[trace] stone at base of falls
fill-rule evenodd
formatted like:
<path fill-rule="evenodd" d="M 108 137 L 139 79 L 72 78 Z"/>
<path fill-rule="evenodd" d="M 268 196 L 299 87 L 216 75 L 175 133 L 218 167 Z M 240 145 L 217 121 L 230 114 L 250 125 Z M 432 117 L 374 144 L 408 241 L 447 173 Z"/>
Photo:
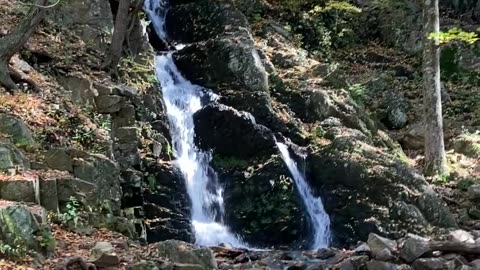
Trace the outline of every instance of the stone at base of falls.
<path fill-rule="evenodd" d="M 175 263 L 183 266 L 179 269 L 189 269 L 208 270 L 217 269 L 217 265 L 214 259 L 212 251 L 208 248 L 204 247 L 199 247 L 185 242 L 174 240 L 167 240 L 169 241 L 160 242 L 158 248 L 158 252 L 159 256 L 166 258 Z M 189 268 L 185 265 L 190 265 L 190 268 Z"/>
<path fill-rule="evenodd" d="M 188 196 L 185 181 L 181 172 L 178 168 L 171 163 L 167 162 L 158 163 L 154 161 L 148 162 L 144 160 L 147 173 L 143 175 L 143 182 L 146 187 L 143 194 L 143 210 L 146 219 L 150 221 L 146 224 L 147 234 L 147 240 L 150 242 L 157 242 L 172 239 L 180 240 L 188 242 L 194 242 L 194 235 L 192 231 L 190 198 Z"/>

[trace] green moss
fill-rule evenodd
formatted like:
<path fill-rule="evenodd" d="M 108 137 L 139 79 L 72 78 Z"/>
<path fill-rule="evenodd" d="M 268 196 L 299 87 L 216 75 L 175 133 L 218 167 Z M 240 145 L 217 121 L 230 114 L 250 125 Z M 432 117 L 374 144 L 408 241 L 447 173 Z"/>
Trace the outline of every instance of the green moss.
<path fill-rule="evenodd" d="M 244 168 L 248 167 L 249 162 L 246 160 L 240 159 L 233 157 L 226 157 L 219 155 L 214 155 L 212 162 L 215 167 L 220 168 L 227 170 L 240 168 Z"/>

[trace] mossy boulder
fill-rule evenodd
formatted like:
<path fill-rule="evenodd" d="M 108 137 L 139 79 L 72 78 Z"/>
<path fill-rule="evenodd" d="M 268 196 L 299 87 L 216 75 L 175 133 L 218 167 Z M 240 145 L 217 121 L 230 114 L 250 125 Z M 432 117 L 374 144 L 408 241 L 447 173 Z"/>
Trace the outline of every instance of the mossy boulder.
<path fill-rule="evenodd" d="M 29 168 L 30 166 L 29 162 L 25 157 L 13 144 L 9 143 L 1 143 L 0 141 L 0 171 L 2 171 L 16 168 L 20 167 L 21 168 Z"/>
<path fill-rule="evenodd" d="M 0 113 L 0 134 L 7 135 L 16 146 L 21 147 L 33 147 L 35 144 L 32 133 L 27 125 L 23 121 L 23 120 L 18 117 L 11 114 L 5 113 Z"/>
<path fill-rule="evenodd" d="M 334 241 L 339 245 L 352 244 L 359 240 L 366 240 L 369 233 L 376 233 L 389 237 L 399 238 L 407 232 L 421 234 L 427 234 L 429 225 L 441 227 L 457 227 L 456 221 L 446 205 L 428 184 L 422 176 L 394 155 L 387 153 L 385 149 L 374 147 L 367 143 L 354 137 L 345 136 L 335 138 L 331 144 L 321 148 L 312 153 L 310 159 L 310 173 L 311 185 L 318 195 L 322 197 L 326 210 L 331 216 Z"/>
<path fill-rule="evenodd" d="M 480 157 L 480 134 L 462 134 L 453 140 L 452 145 L 455 151 L 464 155 L 472 157 Z"/>
<path fill-rule="evenodd" d="M 32 210 L 23 205 L 11 203 L 3 201 L 0 210 L 0 244 L 4 247 L 8 245 L 12 249 L 10 256 L 16 257 L 28 254 L 48 255 L 52 252 L 55 246 L 55 241 L 47 224 L 43 222 L 41 215 L 45 214 L 43 209 L 36 209 L 40 212 L 40 216 L 33 214 Z"/>
<path fill-rule="evenodd" d="M 264 161 L 247 160 L 248 167 L 241 168 L 242 162 L 228 168 L 216 167 L 221 172 L 220 177 L 224 182 L 224 199 L 226 212 L 225 220 L 234 233 L 241 235 L 245 241 L 254 246 L 267 247 L 287 245 L 291 247 L 299 247 L 303 245 L 302 240 L 309 236 L 308 222 L 303 209 L 303 204 L 298 194 L 293 180 L 287 167 L 279 156 L 275 155 Z M 216 166 L 223 164 L 217 162 Z"/>

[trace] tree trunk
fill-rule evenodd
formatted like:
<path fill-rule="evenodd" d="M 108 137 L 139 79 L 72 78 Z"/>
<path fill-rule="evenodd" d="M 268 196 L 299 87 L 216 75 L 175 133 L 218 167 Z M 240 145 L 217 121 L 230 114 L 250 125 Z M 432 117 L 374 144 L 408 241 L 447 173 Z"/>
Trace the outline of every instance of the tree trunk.
<path fill-rule="evenodd" d="M 440 51 L 438 33 L 439 35 L 439 13 L 438 0 L 424 0 L 423 12 L 424 28 L 423 70 L 424 98 L 424 113 L 425 135 L 425 160 L 424 173 L 429 176 L 439 176 L 447 173 L 446 159 L 444 146 L 443 125 L 441 102 L 440 67 Z M 435 36 L 433 39 L 428 37 L 433 33 Z"/>
<path fill-rule="evenodd" d="M 120 0 L 118 6 L 117 13 L 115 16 L 115 21 L 114 30 L 110 47 L 107 56 L 107 58 L 102 68 L 108 68 L 112 70 L 112 71 L 116 71 L 122 55 L 123 44 L 125 40 L 127 34 L 129 22 L 128 18 L 130 5 L 131 0 Z"/>
<path fill-rule="evenodd" d="M 38 0 L 34 3 L 39 6 L 32 6 L 27 16 L 23 19 L 15 30 L 0 39 L 0 83 L 10 89 L 16 89 L 17 87 L 9 75 L 9 65 L 8 65 L 10 58 L 20 50 L 29 39 L 45 16 L 48 8 L 37 7 L 40 6 L 44 6 L 48 5 L 48 0 Z"/>

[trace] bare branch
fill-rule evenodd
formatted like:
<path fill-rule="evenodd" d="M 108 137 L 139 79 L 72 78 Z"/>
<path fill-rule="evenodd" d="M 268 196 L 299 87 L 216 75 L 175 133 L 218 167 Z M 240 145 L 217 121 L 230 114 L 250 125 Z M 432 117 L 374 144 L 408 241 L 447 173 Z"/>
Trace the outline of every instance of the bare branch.
<path fill-rule="evenodd" d="M 25 3 L 21 1 L 18 1 L 21 5 L 28 6 L 36 7 L 41 8 L 47 9 L 52 8 L 56 6 L 60 3 L 61 0 L 57 0 L 57 2 L 50 5 L 45 5 L 47 6 L 40 5 L 33 3 Z"/>

